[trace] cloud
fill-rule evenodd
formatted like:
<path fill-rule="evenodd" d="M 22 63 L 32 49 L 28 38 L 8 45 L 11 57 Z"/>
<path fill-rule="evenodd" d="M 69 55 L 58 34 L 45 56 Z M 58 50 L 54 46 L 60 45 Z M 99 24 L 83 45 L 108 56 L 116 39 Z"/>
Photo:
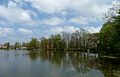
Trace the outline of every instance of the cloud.
<path fill-rule="evenodd" d="M 74 32 L 77 30 L 79 30 L 79 28 L 72 26 L 64 26 L 64 31 L 67 32 L 73 33 Z"/>
<path fill-rule="evenodd" d="M 17 7 L 17 4 L 15 2 L 11 1 L 9 2 L 8 3 L 8 7 L 13 7 L 11 8 Z"/>
<path fill-rule="evenodd" d="M 75 17 L 69 20 L 69 22 L 75 23 L 83 25 L 88 25 L 89 22 L 87 18 L 85 17 L 79 16 L 81 17 Z"/>
<path fill-rule="evenodd" d="M 89 27 L 85 27 L 85 30 L 91 33 L 98 33 L 100 30 L 102 26 L 96 27 L 91 27 L 93 26 Z"/>
<path fill-rule="evenodd" d="M 34 31 L 30 30 L 24 28 L 20 28 L 16 31 L 21 33 L 24 34 L 32 34 L 33 32 Z"/>
<path fill-rule="evenodd" d="M 97 18 L 102 17 L 103 17 L 103 14 L 107 12 L 112 5 L 113 4 L 107 5 L 103 4 L 105 5 L 98 5 L 96 4 L 92 6 L 91 10 L 94 16 L 95 15 Z"/>
<path fill-rule="evenodd" d="M 52 28 L 49 32 L 56 33 L 56 34 L 60 33 L 64 31 L 64 28 L 60 27 L 54 27 L 56 28 Z"/>
<path fill-rule="evenodd" d="M 89 24 L 94 23 L 98 21 L 99 20 L 100 21 L 102 21 L 97 18 L 90 16 L 76 16 L 78 17 L 71 18 L 69 21 L 69 22 L 79 24 L 84 26 L 85 25 L 91 25 Z"/>
<path fill-rule="evenodd" d="M 50 18 L 41 20 L 41 23 L 45 25 L 54 26 L 60 25 L 60 24 L 64 23 L 64 20 L 57 17 L 52 17 Z"/>
<path fill-rule="evenodd" d="M 26 9 L 20 8 L 18 4 L 19 4 L 22 4 L 23 2 L 24 1 L 30 2 L 32 6 L 38 10 L 38 11 L 47 12 L 45 13 L 55 14 L 55 13 L 59 14 L 63 14 L 64 16 L 69 14 L 71 12 L 67 13 L 66 11 L 70 9 L 71 10 L 73 10 L 77 15 L 78 13 L 77 17 L 79 14 L 79 18 L 75 19 L 77 18 L 72 18 L 71 21 L 75 23 L 79 23 L 84 24 L 84 25 L 89 24 L 88 18 L 86 17 L 91 16 L 94 18 L 101 18 L 102 14 L 106 11 L 107 11 L 107 10 L 111 4 L 109 3 L 113 0 L 107 1 L 91 0 L 92 1 L 86 0 L 74 0 L 76 1 L 71 0 L 15 0 L 15 1 L 14 3 L 13 1 L 9 1 L 8 3 L 8 7 L 7 8 L 1 5 L 0 6 L 0 17 L 1 17 L 8 22 L 10 23 L 8 24 L 15 24 L 15 23 L 27 25 L 38 25 L 42 23 L 44 23 L 46 25 L 51 25 L 49 26 L 53 25 L 51 26 L 57 25 L 63 22 L 63 20 L 60 20 L 62 19 L 56 17 L 52 17 L 47 19 L 39 20 L 40 19 L 38 16 L 38 20 L 36 20 L 31 16 L 36 16 L 38 15 L 34 12 L 36 11 L 31 10 L 30 8 Z M 16 2 L 19 3 L 17 4 L 15 3 Z"/>
<path fill-rule="evenodd" d="M 7 25 L 4 21 L 0 20 L 0 25 Z"/>
<path fill-rule="evenodd" d="M 66 9 L 66 8 L 68 5 L 67 4 L 69 0 L 25 0 L 23 1 L 27 1 L 31 3 L 33 7 L 37 8 L 38 10 L 42 10 L 44 12 L 51 13 L 60 12 L 62 10 Z"/>
<path fill-rule="evenodd" d="M 100 15 L 104 12 L 106 11 L 106 7 L 107 9 L 110 4 L 111 1 L 112 3 L 112 0 L 106 1 L 92 0 L 22 0 L 25 1 L 30 2 L 34 8 L 38 9 L 38 10 L 48 13 L 52 14 L 51 13 L 61 12 L 68 9 L 71 9 L 80 13 L 82 12 L 84 15 L 84 13 L 88 14 L 87 13 L 91 15 L 91 14 L 94 15 Z M 97 10 L 101 10 L 99 12 L 95 10 L 97 7 Z"/>
<path fill-rule="evenodd" d="M 2 36 L 13 35 L 14 33 L 14 29 L 5 27 L 4 28 L 0 27 L 0 36 Z"/>
<path fill-rule="evenodd" d="M 11 1 L 9 1 L 8 6 L 9 7 L 7 7 L 0 5 L 0 17 L 5 21 L 3 22 L 8 22 L 10 24 L 15 24 L 16 23 L 20 24 L 24 23 L 24 24 L 28 25 L 32 23 L 33 23 L 33 21 L 31 17 L 31 15 L 34 13 L 30 10 L 25 10 L 19 7 L 18 6 L 15 2 Z"/>
<path fill-rule="evenodd" d="M 79 30 L 79 28 L 72 26 L 68 26 L 60 27 L 61 26 L 53 28 L 48 32 L 57 33 L 55 34 L 59 33 L 66 32 L 72 33 L 76 31 L 77 30 Z"/>
<path fill-rule="evenodd" d="M 31 3 L 32 7 L 36 8 L 37 10 L 41 12 L 41 11 L 47 13 L 51 15 L 54 14 L 63 14 L 61 15 L 66 16 L 67 14 L 71 19 L 70 21 L 74 23 L 85 25 L 87 25 L 91 23 L 93 23 L 97 21 L 101 21 L 101 17 L 102 18 L 104 13 L 109 10 L 107 9 L 110 8 L 112 4 L 113 0 L 106 1 L 106 0 L 105 1 L 95 0 L 23 0 L 21 1 L 26 1 L 30 3 Z M 46 19 L 45 24 L 48 25 L 57 25 L 57 22 L 61 21 L 58 19 L 52 18 L 54 19 L 50 18 L 52 19 Z M 74 18 L 70 16 L 68 15 L 70 14 L 72 13 L 70 12 L 68 13 L 67 11 L 69 10 L 73 11 L 75 12 L 71 15 L 75 15 L 77 17 L 75 18 Z"/>
<path fill-rule="evenodd" d="M 51 29 L 49 29 L 51 30 L 47 32 L 51 33 L 50 32 L 54 34 L 55 33 L 56 34 L 64 32 L 73 33 L 78 30 L 81 30 L 77 27 L 71 26 L 66 26 L 62 27 L 58 26 L 60 27 L 55 27 Z M 102 26 L 96 27 L 90 26 L 92 27 L 85 26 L 87 27 L 84 27 L 85 30 L 91 33 L 98 33 L 100 30 Z"/>

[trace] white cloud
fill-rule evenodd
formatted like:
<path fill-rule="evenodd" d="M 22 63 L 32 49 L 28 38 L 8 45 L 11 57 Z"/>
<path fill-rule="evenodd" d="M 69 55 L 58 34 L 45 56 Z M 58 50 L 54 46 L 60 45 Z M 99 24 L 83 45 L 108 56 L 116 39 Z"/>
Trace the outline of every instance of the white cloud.
<path fill-rule="evenodd" d="M 103 13 L 105 13 L 111 5 L 112 4 L 112 0 L 106 1 L 107 0 L 102 1 L 98 0 L 76 0 L 76 1 L 72 3 L 74 4 L 72 7 L 72 4 L 70 8 L 72 8 L 77 12 L 85 16 L 93 16 L 97 18 L 101 18 L 103 15 Z M 108 2 L 109 2 L 109 3 L 108 4 Z"/>
<path fill-rule="evenodd" d="M 54 27 L 56 28 L 52 28 L 50 31 L 50 32 L 58 34 L 59 33 L 63 32 L 65 30 L 61 27 Z"/>
<path fill-rule="evenodd" d="M 65 9 L 68 5 L 66 4 L 70 1 L 68 0 L 23 0 L 26 1 L 31 2 L 33 7 L 38 8 L 36 9 L 41 10 L 45 12 L 50 13 L 60 12 L 60 11 Z"/>
<path fill-rule="evenodd" d="M 6 23 L 5 22 L 1 20 L 0 23 L 0 25 L 6 25 Z"/>
<path fill-rule="evenodd" d="M 61 12 L 68 9 L 72 9 L 73 10 L 81 13 L 82 11 L 83 15 L 85 13 L 89 15 L 92 15 L 90 14 L 95 15 L 100 15 L 107 10 L 105 9 L 109 7 L 108 6 L 111 4 L 109 3 L 113 1 L 111 0 L 108 1 L 104 0 L 106 1 L 94 0 L 24 0 L 22 1 L 27 1 L 31 3 L 33 7 L 34 7 L 41 11 L 48 13 L 52 13 Z"/>
<path fill-rule="evenodd" d="M 23 34 L 32 34 L 33 32 L 34 31 L 23 28 L 19 28 L 17 31 Z"/>
<path fill-rule="evenodd" d="M 111 5 L 99 5 L 99 6 L 96 4 L 92 6 L 91 10 L 93 14 L 94 15 L 99 18 L 99 17 L 103 17 L 103 14 L 106 13 L 111 6 L 112 4 L 111 2 Z"/>
<path fill-rule="evenodd" d="M 62 11 L 61 14 L 63 16 L 65 16 L 70 13 L 66 11 Z"/>
<path fill-rule="evenodd" d="M 75 19 L 70 20 L 77 23 L 88 24 L 87 16 L 94 16 L 94 18 L 98 18 L 101 17 L 103 13 L 107 10 L 108 7 L 109 9 L 110 3 L 107 3 L 113 0 L 107 1 L 91 0 L 92 1 L 88 0 L 15 0 L 16 2 L 21 3 L 23 2 L 21 1 L 27 1 L 31 3 L 33 7 L 37 8 L 40 12 L 41 11 L 48 13 L 55 13 L 60 12 L 60 14 L 65 15 L 70 14 L 65 11 L 69 9 L 70 9 L 76 12 L 81 15 L 82 14 L 84 14 L 84 16 L 79 17 L 81 18 Z M 37 25 L 43 22 L 47 25 L 57 25 L 59 24 L 64 21 L 62 20 L 61 19 L 56 17 L 52 17 L 48 19 L 45 19 L 40 22 L 37 20 L 32 19 L 31 14 L 33 15 L 37 15 L 31 10 L 25 10 L 19 7 L 18 6 L 15 2 L 11 1 L 8 2 L 8 6 L 7 8 L 1 5 L 0 6 L 0 17 L 5 18 L 3 19 L 7 19 L 5 20 L 10 22 L 8 23 L 25 23 L 27 25 Z M 85 15 L 86 17 L 86 18 L 84 17 Z"/>
<path fill-rule="evenodd" d="M 61 26 L 57 27 L 55 27 L 51 29 L 49 29 L 51 30 L 47 32 L 51 33 L 50 32 L 53 34 L 55 33 L 56 34 L 64 32 L 73 33 L 77 30 L 79 31 L 80 29 L 78 27 L 70 26 L 59 27 Z M 98 33 L 100 30 L 102 26 L 96 27 L 91 27 L 93 26 L 89 27 L 87 25 L 84 29 L 89 32 L 92 33 Z"/>
<path fill-rule="evenodd" d="M 79 28 L 72 26 L 68 26 L 60 27 L 61 26 L 53 28 L 48 32 L 57 33 L 55 34 L 59 33 L 66 32 L 72 33 L 76 31 L 77 30 L 79 30 Z"/>
<path fill-rule="evenodd" d="M 90 16 L 78 16 L 73 18 L 72 18 L 68 21 L 70 22 L 79 24 L 84 26 L 85 25 L 89 25 L 90 24 L 98 21 L 98 18 L 97 18 Z M 99 19 L 99 21 L 100 21 L 100 20 Z"/>
<path fill-rule="evenodd" d="M 14 29 L 10 28 L 3 27 L 5 28 L 0 27 L 0 36 L 5 36 L 14 34 Z"/>
<path fill-rule="evenodd" d="M 91 33 L 98 33 L 100 30 L 102 26 L 98 26 L 100 27 L 85 27 L 85 31 L 86 30 Z"/>
<path fill-rule="evenodd" d="M 85 17 L 79 16 L 81 17 L 77 17 L 70 19 L 69 23 L 70 22 L 75 23 L 83 25 L 88 25 L 88 23 L 89 23 L 87 18 Z"/>
<path fill-rule="evenodd" d="M 50 17 L 52 18 L 44 19 L 40 22 L 44 24 L 46 25 L 55 26 L 62 24 L 63 22 L 64 24 L 64 20 L 57 17 Z"/>
<path fill-rule="evenodd" d="M 69 12 L 65 12 L 70 9 L 71 10 L 73 10 L 78 17 L 74 18 L 73 18 L 69 21 L 76 23 L 84 25 L 89 25 L 87 24 L 93 23 L 97 21 L 101 21 L 102 18 L 104 13 L 109 10 L 107 9 L 110 8 L 112 4 L 113 0 L 108 0 L 110 1 L 104 0 L 105 1 L 95 0 L 24 0 L 22 1 L 27 1 L 31 3 L 33 7 L 39 10 L 40 11 L 51 14 L 58 14 L 56 13 L 60 14 L 59 13 L 64 16 L 71 14 L 69 13 L 71 12 L 67 13 Z M 43 22 L 47 25 L 55 25 L 59 24 L 60 20 L 61 21 L 60 19 L 50 18 L 51 19 L 47 19 Z"/>
<path fill-rule="evenodd" d="M 34 13 L 30 10 L 25 10 L 21 8 L 18 7 L 17 4 L 12 1 L 9 1 L 8 6 L 9 7 L 7 7 L 0 5 L 0 17 L 3 18 L 6 22 L 10 22 L 8 23 L 10 24 L 14 23 L 12 24 L 17 23 L 22 24 L 20 23 L 28 24 L 28 25 L 34 22 L 31 17 L 31 13 L 32 14 Z"/>
<path fill-rule="evenodd" d="M 11 8 L 17 7 L 17 4 L 12 1 L 11 0 L 8 4 L 8 7 L 13 7 Z"/>
<path fill-rule="evenodd" d="M 64 31 L 67 32 L 73 33 L 74 32 L 77 30 L 79 30 L 79 28 L 72 26 L 64 26 Z"/>

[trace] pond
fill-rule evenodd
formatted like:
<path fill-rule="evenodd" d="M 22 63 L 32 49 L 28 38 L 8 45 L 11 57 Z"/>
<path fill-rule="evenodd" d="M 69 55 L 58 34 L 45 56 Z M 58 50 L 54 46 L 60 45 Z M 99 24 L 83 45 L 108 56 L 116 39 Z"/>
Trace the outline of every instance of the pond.
<path fill-rule="evenodd" d="M 120 68 L 119 64 L 115 65 L 111 65 L 113 64 L 102 60 L 98 58 L 98 54 L 91 54 L 76 52 L 66 52 L 61 51 L 57 52 L 57 51 L 52 52 L 54 51 L 42 52 L 44 51 L 39 52 L 35 52 L 24 50 L 8 50 L 10 51 L 4 50 L 0 50 L 0 77 L 120 77 Z"/>

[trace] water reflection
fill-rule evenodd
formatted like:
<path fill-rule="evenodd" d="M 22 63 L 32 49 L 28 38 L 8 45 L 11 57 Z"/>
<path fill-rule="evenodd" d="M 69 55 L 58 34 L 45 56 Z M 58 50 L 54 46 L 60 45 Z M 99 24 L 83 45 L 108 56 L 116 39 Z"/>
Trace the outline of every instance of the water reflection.
<path fill-rule="evenodd" d="M 113 59 L 103 58 L 100 63 L 101 63 L 102 67 L 101 65 L 101 71 L 104 73 L 105 77 L 120 77 L 120 59 L 114 59 L 116 60 Z"/>
<path fill-rule="evenodd" d="M 30 58 L 30 59 L 34 61 L 35 60 L 40 56 L 39 53 L 32 51 L 31 50 L 28 54 L 28 55 Z"/>
<path fill-rule="evenodd" d="M 62 66 L 64 69 L 64 71 L 76 71 L 81 73 L 84 74 L 89 72 L 91 68 L 97 68 L 99 64 L 98 64 L 97 60 L 99 59 L 95 56 L 91 56 L 87 55 L 77 52 L 57 52 L 53 51 L 55 52 L 49 51 L 51 52 L 41 52 L 40 55 L 41 59 L 45 60 L 49 60 L 49 62 L 53 63 L 51 64 Z"/>
<path fill-rule="evenodd" d="M 39 52 L 31 51 L 6 51 L 0 50 L 0 77 L 36 77 L 119 77 L 120 70 L 120 66 L 118 62 L 116 61 L 106 59 L 102 59 L 98 58 L 98 54 L 90 54 L 77 52 L 73 52 L 57 51 L 37 51 Z"/>
<path fill-rule="evenodd" d="M 117 77 L 119 76 L 114 76 L 113 71 L 116 72 L 117 69 L 118 71 L 120 66 L 114 65 L 115 64 L 113 62 L 109 61 L 108 62 L 103 59 L 102 60 L 98 58 L 98 54 L 91 54 L 76 52 L 66 52 L 60 51 L 62 52 L 52 51 L 41 51 L 43 52 L 37 53 L 33 52 L 34 58 L 36 55 L 36 59 L 38 57 L 38 53 L 40 57 L 44 62 L 46 60 L 55 65 L 55 66 L 59 66 L 63 68 L 62 71 L 67 73 L 68 72 L 73 73 L 77 72 L 78 73 L 87 74 L 93 70 L 100 70 L 102 74 L 103 71 L 104 76 L 102 77 L 106 76 L 104 77 Z M 32 56 L 29 55 L 31 58 L 32 60 Z M 112 66 L 117 66 L 113 68 Z M 118 69 L 115 68 L 117 67 Z M 113 65 L 111 65 L 112 63 Z M 89 75 L 88 77 L 90 77 Z"/>

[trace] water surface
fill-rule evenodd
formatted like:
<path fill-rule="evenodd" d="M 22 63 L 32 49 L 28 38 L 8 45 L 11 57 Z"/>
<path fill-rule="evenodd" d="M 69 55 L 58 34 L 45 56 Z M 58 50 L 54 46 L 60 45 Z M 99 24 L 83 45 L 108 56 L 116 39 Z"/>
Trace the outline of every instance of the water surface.
<path fill-rule="evenodd" d="M 5 50 L 0 50 L 0 77 L 119 77 L 119 72 L 120 70 L 118 65 L 117 68 L 118 69 L 111 67 L 113 66 L 109 64 L 104 62 L 99 59 L 97 54 L 89 54 L 77 52 L 62 52 L 64 51 L 59 52 L 55 51 L 54 53 L 53 51 L 47 52 L 42 52 L 44 51 L 38 52 L 33 52 L 25 50 L 11 50 L 7 51 Z"/>

